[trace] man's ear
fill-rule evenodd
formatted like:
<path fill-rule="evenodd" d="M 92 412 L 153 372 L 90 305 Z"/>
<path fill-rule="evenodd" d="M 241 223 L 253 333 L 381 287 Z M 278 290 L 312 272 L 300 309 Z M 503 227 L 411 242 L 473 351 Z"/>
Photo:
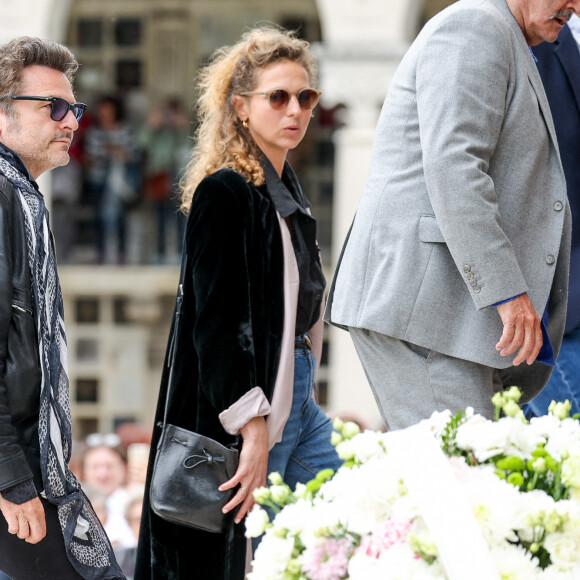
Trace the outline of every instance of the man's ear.
<path fill-rule="evenodd" d="M 235 110 L 238 118 L 242 121 L 248 119 L 248 111 L 247 100 L 239 95 L 232 95 L 232 103 Z"/>

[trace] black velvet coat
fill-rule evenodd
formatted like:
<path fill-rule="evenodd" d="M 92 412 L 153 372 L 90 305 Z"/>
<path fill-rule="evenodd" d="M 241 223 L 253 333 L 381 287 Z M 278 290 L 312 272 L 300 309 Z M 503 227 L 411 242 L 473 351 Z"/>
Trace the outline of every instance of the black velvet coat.
<path fill-rule="evenodd" d="M 176 345 L 174 376 L 177 387 L 170 403 L 168 422 L 203 434 L 227 444 L 235 439 L 223 430 L 218 415 L 256 386 L 261 387 L 267 398 L 271 400 L 277 372 L 283 327 L 284 311 L 283 281 L 284 261 L 281 233 L 275 207 L 265 186 L 252 187 L 235 171 L 226 169 L 205 178 L 196 191 L 187 222 L 184 250 L 187 254 L 184 288 L 183 313 Z M 150 511 L 148 497 L 152 464 L 161 429 L 157 425 L 154 430 L 137 559 L 136 580 L 242 580 L 244 576 L 246 542 L 243 522 L 235 527 L 234 535 L 216 534 L 193 530 L 166 522 Z M 162 380 L 155 423 L 163 420 L 168 374 L 166 365 Z"/>

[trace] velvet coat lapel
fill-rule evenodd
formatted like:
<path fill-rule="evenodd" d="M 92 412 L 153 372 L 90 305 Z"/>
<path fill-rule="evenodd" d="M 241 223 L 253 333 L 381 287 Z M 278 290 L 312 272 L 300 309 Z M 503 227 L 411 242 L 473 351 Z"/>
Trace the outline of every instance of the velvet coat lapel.
<path fill-rule="evenodd" d="M 271 401 L 277 372 L 284 318 L 282 238 L 275 208 L 265 187 L 252 187 L 234 170 L 221 170 L 203 180 L 196 192 L 188 219 L 184 244 L 187 256 L 184 286 L 183 316 L 175 346 L 174 376 L 177 386 L 169 403 L 168 422 L 204 434 L 227 444 L 235 439 L 223 430 L 217 415 L 255 386 L 260 386 Z M 211 580 L 241 580 L 244 576 L 246 542 L 243 525 L 236 526 L 233 535 L 207 533 L 176 526 L 162 520 L 150 512 L 148 495 L 152 464 L 160 433 L 157 423 L 163 419 L 168 374 L 167 363 L 162 378 L 154 432 L 138 551 L 136 577 L 142 580 L 170 580 L 187 577 Z"/>

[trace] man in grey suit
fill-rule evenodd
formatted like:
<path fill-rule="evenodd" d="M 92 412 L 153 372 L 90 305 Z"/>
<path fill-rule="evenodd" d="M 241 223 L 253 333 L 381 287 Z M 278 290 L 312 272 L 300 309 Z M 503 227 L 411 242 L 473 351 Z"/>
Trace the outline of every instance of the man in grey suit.
<path fill-rule="evenodd" d="M 403 59 L 390 86 L 377 127 L 369 176 L 331 288 L 325 319 L 349 330 L 388 429 L 402 428 L 447 408 L 454 412 L 469 405 L 487 417 L 493 416 L 492 395 L 507 386 L 520 385 L 527 401 L 542 389 L 549 377 L 562 339 L 565 319 L 571 221 L 565 182 L 549 105 L 529 46 L 554 39 L 573 13 L 580 10 L 580 0 L 459 0 L 429 21 Z"/>

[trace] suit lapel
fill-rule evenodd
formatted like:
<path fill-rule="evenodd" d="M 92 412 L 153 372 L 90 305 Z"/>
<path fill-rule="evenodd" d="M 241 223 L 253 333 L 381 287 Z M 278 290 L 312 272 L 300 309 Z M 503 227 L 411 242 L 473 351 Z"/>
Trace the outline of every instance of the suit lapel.
<path fill-rule="evenodd" d="M 541 112 L 556 150 L 559 152 L 558 143 L 552 116 L 547 97 L 541 78 L 532 57 L 527 44 L 525 44 L 526 50 L 529 54 L 530 57 L 525 59 L 526 61 L 527 72 L 530 83 L 536 95 L 536 97 L 539 103 Z"/>
<path fill-rule="evenodd" d="M 580 111 L 580 53 L 575 40 L 568 26 L 565 26 L 560 33 L 556 42 L 556 46 L 554 51 L 567 75 L 575 97 L 578 108 Z"/>

